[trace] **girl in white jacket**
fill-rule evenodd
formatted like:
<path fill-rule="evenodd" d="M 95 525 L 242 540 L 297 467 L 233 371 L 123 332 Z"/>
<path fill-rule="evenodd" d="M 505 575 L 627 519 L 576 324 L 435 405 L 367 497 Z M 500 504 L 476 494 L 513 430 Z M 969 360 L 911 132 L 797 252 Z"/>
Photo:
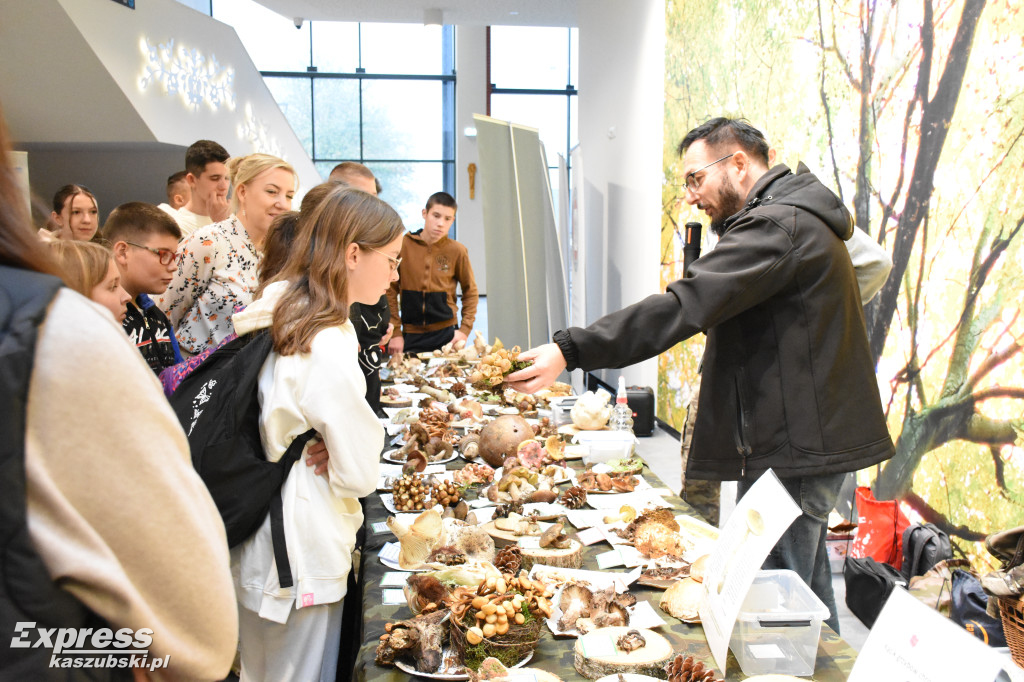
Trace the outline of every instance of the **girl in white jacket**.
<path fill-rule="evenodd" d="M 340 635 L 342 605 L 357 531 L 363 520 L 359 499 L 375 490 L 385 432 L 364 399 L 365 381 L 357 360 L 358 342 L 346 314 L 352 302 L 374 304 L 396 278 L 404 228 L 398 215 L 387 205 L 369 194 L 338 186 L 308 214 L 301 215 L 295 240 L 283 270 L 264 284 L 257 300 L 233 318 L 238 335 L 269 327 L 275 346 L 260 372 L 261 434 L 268 461 L 278 461 L 294 438 L 312 427 L 321 435 L 330 454 L 327 476 L 318 476 L 300 460 L 294 464 L 282 489 L 288 555 L 296 586 L 282 590 L 274 561 L 268 520 L 254 536 L 231 552 L 239 604 L 242 680 L 334 680 Z"/>

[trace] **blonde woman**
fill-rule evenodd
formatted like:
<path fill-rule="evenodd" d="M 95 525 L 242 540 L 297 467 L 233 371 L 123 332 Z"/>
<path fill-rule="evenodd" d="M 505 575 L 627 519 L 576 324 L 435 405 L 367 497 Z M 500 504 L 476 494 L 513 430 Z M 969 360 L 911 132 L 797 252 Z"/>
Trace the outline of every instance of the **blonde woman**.
<path fill-rule="evenodd" d="M 195 355 L 215 346 L 234 331 L 231 319 L 236 308 L 248 305 L 252 300 L 258 285 L 257 269 L 265 237 L 274 218 L 290 210 L 297 185 L 297 177 L 293 167 L 278 157 L 258 153 L 229 159 L 227 166 L 235 191 L 232 203 L 232 214 L 225 220 L 198 229 L 182 242 L 178 270 L 160 303 L 175 330 L 183 356 Z"/>
<path fill-rule="evenodd" d="M 119 272 L 110 249 L 102 245 L 85 241 L 60 240 L 51 242 L 50 248 L 61 268 L 64 281 L 69 287 L 110 311 L 116 321 L 121 324 L 126 316 L 126 306 L 131 297 L 121 285 Z"/>
<path fill-rule="evenodd" d="M 300 460 L 293 465 L 282 489 L 284 527 L 294 587 L 281 590 L 274 561 L 269 520 L 248 540 L 231 551 L 239 601 L 242 680 L 334 680 L 341 632 L 342 605 L 357 531 L 363 520 L 359 499 L 373 491 L 379 476 L 379 453 L 383 445 L 384 431 L 364 398 L 365 382 L 358 361 L 358 338 L 347 314 L 351 303 L 375 304 L 396 278 L 404 228 L 398 215 L 386 204 L 363 192 L 339 186 L 310 212 L 301 214 L 293 247 L 282 270 L 265 284 L 259 298 L 234 317 L 238 335 L 269 328 L 274 347 L 259 376 L 260 429 L 267 460 L 278 461 L 294 438 L 312 428 L 320 434 L 330 454 L 325 477 Z"/>

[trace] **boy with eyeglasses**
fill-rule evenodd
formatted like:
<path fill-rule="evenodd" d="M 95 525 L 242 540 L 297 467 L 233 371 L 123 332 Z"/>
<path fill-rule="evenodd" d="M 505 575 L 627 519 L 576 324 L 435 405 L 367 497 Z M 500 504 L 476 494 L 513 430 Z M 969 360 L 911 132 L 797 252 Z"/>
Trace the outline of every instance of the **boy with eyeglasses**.
<path fill-rule="evenodd" d="M 177 269 L 178 247 L 182 232 L 175 220 L 158 207 L 142 202 L 130 202 L 117 207 L 109 216 L 103 228 L 103 236 L 111 246 L 121 277 L 121 285 L 133 299 L 127 306 L 127 314 L 122 324 L 126 333 L 136 346 L 154 373 L 158 374 L 164 369 L 183 361 L 171 323 L 149 296 L 163 294 Z"/>

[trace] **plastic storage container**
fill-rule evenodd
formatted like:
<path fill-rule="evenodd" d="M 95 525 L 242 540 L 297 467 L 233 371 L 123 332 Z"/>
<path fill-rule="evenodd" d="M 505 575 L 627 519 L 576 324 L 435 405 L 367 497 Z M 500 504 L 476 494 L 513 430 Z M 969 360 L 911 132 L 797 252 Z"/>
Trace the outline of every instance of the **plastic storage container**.
<path fill-rule="evenodd" d="M 814 673 L 820 634 L 821 624 L 829 615 L 828 609 L 793 570 L 763 570 L 758 572 L 742 605 L 730 641 L 730 647 L 745 675 L 776 674 L 808 676 Z"/>
<path fill-rule="evenodd" d="M 581 431 L 574 436 L 573 442 L 581 444 L 587 447 L 588 453 L 583 456 L 584 463 L 588 465 L 613 459 L 629 457 L 632 453 L 636 438 L 630 431 L 604 431 Z"/>

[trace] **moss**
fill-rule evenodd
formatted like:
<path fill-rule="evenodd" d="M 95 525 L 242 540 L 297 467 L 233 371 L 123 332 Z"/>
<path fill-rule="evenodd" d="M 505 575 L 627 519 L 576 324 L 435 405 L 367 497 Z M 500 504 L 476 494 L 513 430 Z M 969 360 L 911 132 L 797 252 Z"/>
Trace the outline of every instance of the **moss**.
<path fill-rule="evenodd" d="M 467 668 L 475 671 L 479 669 L 483 661 L 489 657 L 493 657 L 500 661 L 506 668 L 510 668 L 517 664 L 521 658 L 516 656 L 516 652 L 514 648 L 506 647 L 492 647 L 483 642 L 475 645 L 466 645 L 464 657 L 464 664 Z"/>

